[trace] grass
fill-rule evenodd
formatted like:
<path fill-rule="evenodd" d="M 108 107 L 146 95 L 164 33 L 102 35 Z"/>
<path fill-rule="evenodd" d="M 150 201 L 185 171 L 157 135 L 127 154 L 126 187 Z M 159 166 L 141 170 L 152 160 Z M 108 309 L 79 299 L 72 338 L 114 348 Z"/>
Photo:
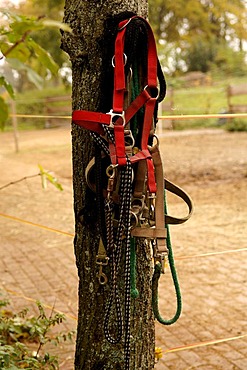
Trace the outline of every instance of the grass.
<path fill-rule="evenodd" d="M 240 78 L 225 78 L 212 80 L 212 86 L 203 86 L 183 88 L 174 88 L 173 98 L 174 104 L 174 109 L 172 112 L 175 115 L 208 114 L 226 113 L 228 109 L 227 96 L 227 86 L 230 84 L 242 84 L 247 83 L 247 76 Z M 194 120 L 179 121 L 175 121 L 175 128 L 177 129 L 209 127 L 218 127 L 221 122 L 217 119 L 192 119 Z M 246 96 L 234 97 L 234 103 L 246 103 Z M 171 112 L 161 112 L 163 114 L 171 114 Z M 168 87 L 169 85 L 169 77 L 168 80 Z"/>
<path fill-rule="evenodd" d="M 48 97 L 67 96 L 71 96 L 71 90 L 66 89 L 63 85 L 60 86 L 47 88 L 40 90 L 30 90 L 20 94 L 17 94 L 16 99 L 16 114 L 42 115 L 46 115 L 46 103 L 45 99 Z M 42 118 L 18 118 L 18 130 L 28 130 L 43 129 L 46 124 L 46 120 Z M 9 131 L 12 130 L 12 123 L 10 117 L 5 126 L 5 131 Z M 59 105 L 63 107 L 64 102 L 60 103 L 53 103 L 57 105 L 59 110 Z M 63 124 L 68 121 L 62 120 Z M 61 115 L 66 115 L 69 113 L 64 113 Z"/>
<path fill-rule="evenodd" d="M 168 86 L 174 86 L 174 97 L 173 95 L 174 105 L 173 114 L 178 115 L 197 114 L 222 113 L 227 112 L 228 106 L 226 89 L 229 84 L 240 84 L 247 83 L 247 77 L 225 77 L 218 76 L 212 80 L 212 86 L 203 86 L 183 88 L 173 78 L 166 77 Z M 17 113 L 32 114 L 44 114 L 45 110 L 45 97 L 71 95 L 71 91 L 67 90 L 62 86 L 52 88 L 47 88 L 40 91 L 38 90 L 28 91 L 17 95 L 16 104 Z M 175 129 L 218 127 L 223 123 L 217 119 L 191 119 L 193 120 L 175 121 Z M 45 120 L 40 118 L 38 119 L 18 119 L 18 127 L 20 130 L 35 129 L 41 129 L 45 127 Z M 246 96 L 235 97 L 234 103 L 246 103 Z M 11 121 L 10 119 L 6 126 L 6 130 L 12 130 Z M 171 114 L 171 112 L 164 111 L 162 114 Z M 165 101 L 170 101 L 168 96 Z M 59 111 L 59 103 L 56 103 L 58 108 Z"/>

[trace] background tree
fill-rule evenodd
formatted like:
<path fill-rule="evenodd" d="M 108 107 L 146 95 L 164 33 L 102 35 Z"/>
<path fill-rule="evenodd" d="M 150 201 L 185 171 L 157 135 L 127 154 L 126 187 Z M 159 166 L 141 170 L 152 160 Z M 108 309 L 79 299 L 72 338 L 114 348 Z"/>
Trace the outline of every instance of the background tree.
<path fill-rule="evenodd" d="M 63 17 L 64 7 L 64 0 L 44 0 L 41 2 L 38 0 L 27 0 L 19 4 L 18 13 L 28 16 L 44 17 L 55 20 L 61 21 Z M 44 28 L 43 30 L 36 32 L 34 31 L 32 34 L 33 39 L 50 53 L 52 57 L 59 66 L 60 67 L 64 64 L 68 64 L 69 60 L 67 54 L 63 52 L 59 46 L 58 41 L 60 37 L 60 33 L 59 29 Z"/>
<path fill-rule="evenodd" d="M 78 328 L 75 361 L 75 369 L 124 369 L 123 343 L 113 346 L 106 341 L 103 331 L 103 321 L 105 313 L 105 304 L 109 295 L 109 286 L 100 286 L 96 276 L 97 272 L 96 257 L 99 244 L 100 228 L 96 210 L 97 206 L 94 197 L 88 190 L 85 178 L 85 168 L 95 152 L 89 133 L 76 125 L 72 125 L 73 171 L 75 221 L 75 237 L 74 246 L 79 278 L 79 301 Z M 109 41 L 104 38 L 106 19 L 125 11 L 131 11 L 143 16 L 147 17 L 147 1 L 140 0 L 90 1 L 78 0 L 72 1 L 66 0 L 65 5 L 65 21 L 72 27 L 73 35 L 64 34 L 62 46 L 70 55 L 73 76 L 72 97 L 74 110 L 81 109 L 97 111 L 107 91 L 102 91 L 101 86 L 104 75 L 103 63 L 104 45 Z M 138 257 L 137 274 L 138 278 L 137 283 L 140 290 L 140 298 L 131 301 L 131 369 L 152 369 L 154 365 L 154 323 L 151 305 L 151 281 L 150 252 L 147 245 L 138 245 L 137 252 Z M 120 285 L 124 284 L 123 280 Z"/>
<path fill-rule="evenodd" d="M 0 26 L 0 34 L 1 52 L 0 57 L 2 61 L 0 71 L 0 88 L 4 88 L 12 99 L 14 98 L 14 91 L 13 86 L 18 87 L 17 83 L 24 74 L 29 82 L 39 88 L 43 88 L 44 79 L 47 73 L 54 76 L 57 74 L 59 67 L 47 51 L 38 43 L 33 39 L 32 35 L 34 31 L 39 32 L 46 28 L 64 29 L 68 30 L 70 29 L 60 22 L 39 17 L 29 17 L 20 14 L 18 15 L 5 9 L 0 9 L 0 15 L 2 19 Z M 0 96 L 0 126 L 3 126 L 8 116 L 8 107 L 5 101 L 4 97 Z"/>
<path fill-rule="evenodd" d="M 180 68 L 182 63 L 182 69 L 207 71 L 211 69 L 211 65 L 221 68 L 223 65 L 217 65 L 218 60 L 217 55 L 225 46 L 226 50 L 230 47 L 234 50 L 236 55 L 244 61 L 243 44 L 247 40 L 246 15 L 246 0 L 234 0 L 229 3 L 227 0 L 179 0 L 175 2 L 171 0 L 149 0 L 150 19 L 160 44 L 159 50 L 160 54 L 164 53 L 166 56 L 166 65 L 169 57 L 173 59 L 173 70 Z M 176 63 L 179 57 L 180 64 Z"/>

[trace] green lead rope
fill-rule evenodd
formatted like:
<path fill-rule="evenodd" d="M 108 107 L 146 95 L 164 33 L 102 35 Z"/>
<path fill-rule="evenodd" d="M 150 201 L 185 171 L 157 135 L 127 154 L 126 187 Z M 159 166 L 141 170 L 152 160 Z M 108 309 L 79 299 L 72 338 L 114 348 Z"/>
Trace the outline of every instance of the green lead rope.
<path fill-rule="evenodd" d="M 167 231 L 167 246 L 169 251 L 168 258 L 169 263 L 173 281 L 174 283 L 177 301 L 177 309 L 175 314 L 173 318 L 168 320 L 163 319 L 160 314 L 158 306 L 158 285 L 159 279 L 161 275 L 161 264 L 159 263 L 155 264 L 154 272 L 152 280 L 152 303 L 154 315 L 157 320 L 162 324 L 166 325 L 170 325 L 176 322 L 180 316 L 182 309 L 182 302 L 180 289 L 177 275 L 174 261 L 172 248 L 169 229 L 168 225 L 166 225 Z M 130 245 L 131 260 L 130 263 L 130 275 L 131 293 L 131 297 L 135 299 L 139 297 L 139 292 L 136 286 L 136 257 L 135 238 L 131 238 Z M 137 64 L 134 60 L 132 68 L 133 68 L 132 88 L 131 89 L 131 95 L 132 101 L 138 96 L 140 88 L 139 83 L 139 76 Z M 143 116 L 143 107 L 138 114 L 132 119 L 131 130 L 135 140 L 138 134 L 138 119 Z M 164 191 L 164 203 L 165 213 L 167 214 L 166 196 Z"/>
<path fill-rule="evenodd" d="M 131 258 L 130 267 L 130 275 L 131 293 L 131 297 L 135 299 L 139 297 L 139 292 L 136 287 L 136 253 L 135 244 L 135 240 L 132 236 L 130 243 L 130 260 Z"/>
<path fill-rule="evenodd" d="M 159 279 L 161 275 L 162 269 L 161 263 L 156 263 L 154 268 L 154 272 L 152 280 L 152 303 L 154 315 L 159 322 L 164 325 L 170 325 L 176 322 L 181 315 L 182 307 L 182 300 L 181 293 L 176 270 L 174 260 L 171 242 L 170 234 L 168 225 L 166 225 L 167 231 L 167 245 L 169 253 L 168 254 L 168 259 L 173 280 L 176 294 L 177 304 L 177 309 L 175 314 L 173 318 L 169 319 L 163 319 L 159 311 L 158 302 L 158 285 Z M 165 214 L 167 214 L 167 208 L 165 192 L 164 193 Z"/>

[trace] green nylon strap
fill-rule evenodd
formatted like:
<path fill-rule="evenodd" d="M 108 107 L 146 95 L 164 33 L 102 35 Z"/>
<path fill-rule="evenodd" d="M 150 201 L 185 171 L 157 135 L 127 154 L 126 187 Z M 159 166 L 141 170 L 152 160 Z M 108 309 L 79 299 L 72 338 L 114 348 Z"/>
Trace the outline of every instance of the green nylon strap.
<path fill-rule="evenodd" d="M 181 293 L 174 261 L 173 252 L 171 242 L 169 227 L 170 226 L 166 225 L 167 231 L 167 247 L 169 252 L 168 255 L 168 259 L 176 293 L 177 307 L 175 315 L 170 319 L 163 319 L 159 311 L 158 302 L 158 285 L 159 279 L 161 275 L 161 263 L 156 263 L 152 280 L 152 303 L 154 315 L 159 322 L 164 325 L 170 325 L 176 322 L 181 315 L 182 307 L 182 300 Z M 167 214 L 166 196 L 164 191 L 164 197 L 165 213 Z"/>

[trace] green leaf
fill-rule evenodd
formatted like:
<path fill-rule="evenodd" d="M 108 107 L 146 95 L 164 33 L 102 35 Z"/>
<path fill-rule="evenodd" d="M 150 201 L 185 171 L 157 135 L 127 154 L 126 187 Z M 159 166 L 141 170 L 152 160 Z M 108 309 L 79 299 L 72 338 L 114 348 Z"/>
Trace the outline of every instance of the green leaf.
<path fill-rule="evenodd" d="M 24 35 L 26 33 L 30 33 L 31 31 L 35 31 L 39 30 L 43 28 L 43 25 L 39 22 L 37 22 L 37 19 L 25 19 L 21 21 L 15 21 L 9 24 L 11 28 L 15 33 L 20 35 L 20 37 Z"/>
<path fill-rule="evenodd" d="M 20 44 L 16 46 L 10 51 L 9 51 L 13 45 L 12 43 L 4 42 L 2 43 L 1 44 L 1 50 L 4 56 L 5 54 L 7 58 L 11 58 L 20 60 L 22 62 L 26 62 L 31 55 L 29 48 L 23 43 Z"/>
<path fill-rule="evenodd" d="M 0 95 L 0 128 L 3 129 L 6 121 L 7 121 L 8 117 L 8 106 L 3 98 Z"/>
<path fill-rule="evenodd" d="M 57 65 L 49 53 L 34 41 L 35 40 L 29 39 L 27 43 L 28 47 L 32 49 L 35 53 L 38 58 L 39 62 L 48 69 L 49 69 L 52 74 L 54 75 L 58 73 L 59 66 Z"/>
<path fill-rule="evenodd" d="M 24 70 L 26 69 L 26 65 L 20 60 L 17 58 L 6 58 L 5 60 L 9 65 L 12 69 L 14 69 L 18 71 L 19 70 Z"/>
<path fill-rule="evenodd" d="M 43 87 L 43 82 L 44 82 L 43 78 L 39 75 L 32 69 L 28 67 L 26 69 L 27 73 L 27 76 L 30 82 L 32 82 L 40 91 Z"/>
<path fill-rule="evenodd" d="M 29 81 L 33 83 L 38 89 L 42 89 L 44 80 L 43 79 L 41 76 L 30 67 L 23 63 L 19 60 L 15 58 L 6 58 L 6 60 L 13 69 L 18 70 L 22 70 L 26 71 Z"/>
<path fill-rule="evenodd" d="M 57 21 L 49 19 L 46 19 L 41 21 L 45 29 L 45 27 L 51 27 L 60 29 L 67 32 L 72 32 L 72 29 L 68 26 L 69 25 L 62 22 Z"/>
<path fill-rule="evenodd" d="M 0 86 L 4 86 L 7 91 L 12 99 L 16 98 L 15 97 L 13 88 L 11 84 L 6 80 L 4 76 L 0 76 Z"/>
<path fill-rule="evenodd" d="M 44 168 L 39 164 L 38 166 L 40 170 L 41 179 L 42 183 L 42 186 L 45 190 L 47 187 L 47 180 L 57 188 L 58 190 L 63 191 L 63 187 L 62 186 L 54 176 L 48 172 L 44 170 Z"/>

